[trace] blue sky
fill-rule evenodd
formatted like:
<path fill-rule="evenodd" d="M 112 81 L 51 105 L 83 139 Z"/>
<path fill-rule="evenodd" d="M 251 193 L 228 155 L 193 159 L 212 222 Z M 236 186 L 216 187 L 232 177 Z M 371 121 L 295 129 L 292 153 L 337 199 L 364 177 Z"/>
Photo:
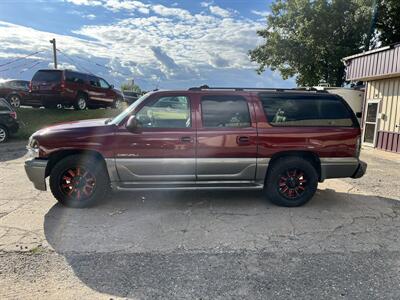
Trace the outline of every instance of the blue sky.
<path fill-rule="evenodd" d="M 255 72 L 256 66 L 248 59 L 248 51 L 261 42 L 255 31 L 265 26 L 265 17 L 269 12 L 270 0 L 213 0 L 199 1 L 133 0 L 0 0 L 0 72 L 0 79 L 15 78 L 30 79 L 36 69 L 51 67 L 52 54 L 49 39 L 57 38 L 58 57 L 61 67 L 87 71 L 100 75 L 117 86 L 128 79 L 133 79 L 145 89 L 162 88 L 184 88 L 205 84 L 217 86 L 294 87 L 294 79 L 284 81 L 277 72 L 266 71 L 262 76 Z M 38 51 L 36 55 L 9 64 L 13 59 L 25 56 Z"/>

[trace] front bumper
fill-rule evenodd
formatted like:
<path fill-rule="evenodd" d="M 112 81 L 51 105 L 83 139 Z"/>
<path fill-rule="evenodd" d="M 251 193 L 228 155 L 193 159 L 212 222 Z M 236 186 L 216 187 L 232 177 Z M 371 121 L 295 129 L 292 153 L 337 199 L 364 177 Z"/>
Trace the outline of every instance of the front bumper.
<path fill-rule="evenodd" d="M 46 174 L 46 169 L 48 161 L 46 160 L 33 158 L 26 161 L 25 162 L 25 170 L 29 179 L 34 185 L 35 188 L 42 191 L 47 191 L 45 178 Z"/>

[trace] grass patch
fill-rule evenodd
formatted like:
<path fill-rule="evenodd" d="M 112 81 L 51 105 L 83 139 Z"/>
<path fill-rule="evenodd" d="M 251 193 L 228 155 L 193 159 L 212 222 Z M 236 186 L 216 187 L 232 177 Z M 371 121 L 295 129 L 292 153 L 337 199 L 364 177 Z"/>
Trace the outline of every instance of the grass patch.
<path fill-rule="evenodd" d="M 23 108 L 17 109 L 18 120 L 20 124 L 20 128 L 16 135 L 14 135 L 14 139 L 28 139 L 31 134 L 44 127 L 55 124 L 64 122 L 88 119 L 105 118 L 110 118 L 117 115 L 122 111 L 114 109 L 102 109 L 78 111 L 67 109 L 43 109 Z"/>

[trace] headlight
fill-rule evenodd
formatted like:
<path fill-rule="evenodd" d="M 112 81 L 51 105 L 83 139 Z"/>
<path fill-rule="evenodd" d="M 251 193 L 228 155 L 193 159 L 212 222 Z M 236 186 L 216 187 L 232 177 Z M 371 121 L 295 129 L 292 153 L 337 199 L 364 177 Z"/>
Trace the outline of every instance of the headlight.
<path fill-rule="evenodd" d="M 30 137 L 27 148 L 28 152 L 28 154 L 30 157 L 37 158 L 39 157 L 39 145 L 38 141 L 31 137 Z"/>

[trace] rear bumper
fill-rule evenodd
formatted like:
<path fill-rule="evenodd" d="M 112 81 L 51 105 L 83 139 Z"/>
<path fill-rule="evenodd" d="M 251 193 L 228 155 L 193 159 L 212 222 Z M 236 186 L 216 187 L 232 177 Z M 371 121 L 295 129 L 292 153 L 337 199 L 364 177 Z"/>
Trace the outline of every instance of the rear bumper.
<path fill-rule="evenodd" d="M 37 159 L 30 159 L 26 161 L 25 162 L 25 170 L 27 175 L 29 179 L 33 184 L 35 188 L 42 191 L 47 191 L 45 177 L 47 164 L 48 162 L 47 160 Z"/>
<path fill-rule="evenodd" d="M 74 102 L 75 98 L 72 96 L 68 94 L 62 93 L 36 93 L 32 92 L 30 95 L 32 100 L 39 102 L 44 105 L 49 104 L 49 105 L 54 104 L 54 105 L 61 104 L 71 104 Z"/>
<path fill-rule="evenodd" d="M 361 178 L 366 173 L 367 167 L 367 163 L 363 162 L 364 161 L 359 161 L 359 164 L 357 169 L 353 175 L 350 177 L 356 179 L 358 178 Z"/>
<path fill-rule="evenodd" d="M 320 181 L 331 178 L 347 178 L 349 177 L 354 178 L 358 178 L 362 177 L 365 173 L 367 168 L 367 164 L 365 162 L 361 161 L 357 158 L 349 157 L 345 157 L 343 158 L 321 158 L 321 176 Z"/>

